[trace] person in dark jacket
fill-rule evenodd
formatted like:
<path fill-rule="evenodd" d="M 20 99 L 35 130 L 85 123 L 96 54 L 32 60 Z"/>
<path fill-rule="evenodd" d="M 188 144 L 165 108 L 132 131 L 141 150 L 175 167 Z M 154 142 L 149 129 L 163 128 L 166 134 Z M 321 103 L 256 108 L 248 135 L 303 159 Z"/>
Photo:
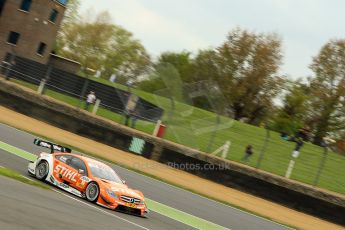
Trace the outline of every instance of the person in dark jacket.
<path fill-rule="evenodd" d="M 242 157 L 242 161 L 248 162 L 250 157 L 253 155 L 253 149 L 252 145 L 247 145 L 246 149 L 245 150 L 245 154 L 243 158 Z"/>
<path fill-rule="evenodd" d="M 281 135 L 282 139 L 296 143 L 296 145 L 293 151 L 292 155 L 295 159 L 296 158 L 299 156 L 300 150 L 304 144 L 304 142 L 309 141 L 310 137 L 310 131 L 309 127 L 305 127 L 300 129 L 299 129 L 297 133 L 293 136 L 289 137 L 286 133 L 282 133 Z"/>

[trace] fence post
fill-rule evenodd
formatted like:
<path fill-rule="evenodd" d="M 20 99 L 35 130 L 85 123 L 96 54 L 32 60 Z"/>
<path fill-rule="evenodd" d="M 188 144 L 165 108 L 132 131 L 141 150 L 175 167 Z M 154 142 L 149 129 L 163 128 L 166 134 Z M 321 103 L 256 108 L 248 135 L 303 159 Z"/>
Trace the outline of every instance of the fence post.
<path fill-rule="evenodd" d="M 79 102 L 77 106 L 79 108 L 80 108 L 82 103 L 84 99 L 83 99 L 86 93 L 89 83 L 89 79 L 88 78 L 86 79 L 85 80 L 81 93 L 79 97 Z"/>
<path fill-rule="evenodd" d="M 8 69 L 10 68 L 10 63 L 6 61 L 2 61 L 1 71 L 1 75 L 2 74 L 4 75 L 4 79 L 8 79 L 6 77 L 8 73 Z"/>
<path fill-rule="evenodd" d="M 267 127 L 267 123 L 265 126 L 266 130 L 266 135 L 263 147 L 261 148 L 259 156 L 256 167 L 258 169 L 260 168 L 261 164 L 262 161 L 268 145 L 270 137 L 270 131 Z"/>
<path fill-rule="evenodd" d="M 10 54 L 9 63 L 8 61 L 8 66 L 5 73 L 5 80 L 10 80 L 10 74 L 12 67 L 15 63 L 15 54 L 13 50 L 12 51 Z"/>
<path fill-rule="evenodd" d="M 42 87 L 41 91 L 38 92 L 43 95 L 44 94 L 45 94 L 46 89 L 46 85 L 50 78 L 50 77 L 52 70 L 52 65 L 50 61 L 49 61 L 47 70 L 45 76 L 41 81 L 41 83 L 39 87 Z M 40 91 L 40 88 L 39 89 Z"/>
<path fill-rule="evenodd" d="M 160 126 L 162 122 L 161 120 L 158 120 L 156 124 L 155 128 L 152 134 L 153 136 L 157 136 L 158 131 Z"/>
<path fill-rule="evenodd" d="M 101 102 L 101 100 L 99 99 L 97 99 L 93 108 L 93 109 L 92 113 L 95 114 L 96 114 L 98 109 Z"/>
<path fill-rule="evenodd" d="M 38 88 L 37 93 L 41 95 L 42 95 L 45 87 L 46 81 L 45 79 L 42 79 Z"/>
<path fill-rule="evenodd" d="M 313 185 L 316 186 L 318 185 L 320 177 L 324 168 L 327 158 L 328 154 L 328 147 L 326 146 L 325 145 L 324 150 L 323 157 L 322 157 L 319 168 L 314 181 Z"/>
<path fill-rule="evenodd" d="M 206 152 L 210 153 L 212 150 L 213 143 L 215 138 L 216 137 L 220 122 L 220 116 L 217 112 L 216 123 L 216 125 L 213 131 L 208 144 Z"/>
<path fill-rule="evenodd" d="M 169 112 L 167 116 L 167 121 L 165 122 L 169 124 L 172 123 L 173 115 L 174 117 L 175 107 L 175 102 L 173 96 L 172 98 L 170 94 L 169 100 L 170 99 L 171 110 Z"/>

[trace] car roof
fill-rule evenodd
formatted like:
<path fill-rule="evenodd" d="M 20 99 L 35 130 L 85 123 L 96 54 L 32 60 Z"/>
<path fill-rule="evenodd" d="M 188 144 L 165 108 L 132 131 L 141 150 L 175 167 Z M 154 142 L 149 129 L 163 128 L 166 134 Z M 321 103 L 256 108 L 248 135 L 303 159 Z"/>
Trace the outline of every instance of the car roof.
<path fill-rule="evenodd" d="M 81 159 L 85 162 L 89 163 L 89 162 L 98 164 L 104 166 L 109 167 L 111 167 L 106 164 L 95 159 L 94 159 L 80 155 L 72 153 L 66 153 L 58 152 L 53 154 L 58 155 L 69 155 L 80 158 Z"/>

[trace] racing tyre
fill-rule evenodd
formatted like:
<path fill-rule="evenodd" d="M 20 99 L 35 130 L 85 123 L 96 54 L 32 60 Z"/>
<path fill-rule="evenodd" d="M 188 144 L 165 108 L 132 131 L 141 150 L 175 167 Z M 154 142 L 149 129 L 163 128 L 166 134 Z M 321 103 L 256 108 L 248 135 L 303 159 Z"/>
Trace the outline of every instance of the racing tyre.
<path fill-rule="evenodd" d="M 92 202 L 96 202 L 98 198 L 100 192 L 99 187 L 96 182 L 90 182 L 87 187 L 86 189 L 85 196 L 88 201 Z"/>
<path fill-rule="evenodd" d="M 47 161 L 42 161 L 36 166 L 35 173 L 35 177 L 40 180 L 45 180 L 48 174 L 49 170 L 49 166 Z"/>

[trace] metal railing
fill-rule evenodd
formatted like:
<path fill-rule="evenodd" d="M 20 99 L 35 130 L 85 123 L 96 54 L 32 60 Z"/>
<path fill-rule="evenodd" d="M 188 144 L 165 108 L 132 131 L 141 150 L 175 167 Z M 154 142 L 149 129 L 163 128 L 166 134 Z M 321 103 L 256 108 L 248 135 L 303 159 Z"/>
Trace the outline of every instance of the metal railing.
<path fill-rule="evenodd" d="M 268 129 L 266 124 L 260 128 L 233 120 L 222 113 L 214 113 L 193 107 L 193 100 L 179 101 L 167 93 L 167 89 L 163 89 L 153 94 L 150 103 L 142 104 L 138 103 L 144 114 L 154 114 L 158 107 L 164 108 L 163 122 L 168 126 L 166 134 L 164 138 L 196 149 L 211 153 L 226 145 L 226 151 L 217 151 L 228 159 L 246 164 L 254 168 L 261 169 L 285 177 L 290 161 L 294 160 L 294 166 L 290 178 L 315 186 L 345 194 L 345 157 L 330 151 L 327 146 L 323 148 L 308 143 L 301 149 L 299 158 L 295 158 L 291 156 L 295 143 L 282 140 L 279 134 Z M 127 100 L 126 91 L 113 88 L 109 88 L 105 90 L 90 77 L 89 79 L 81 78 L 81 80 L 64 76 L 64 72 L 58 70 L 49 72 L 47 67 L 41 66 L 35 70 L 30 66 L 15 68 L 8 63 L 1 63 L 1 72 L 6 78 L 36 90 L 45 78 L 45 89 L 42 93 L 83 109 L 87 92 L 91 90 L 96 92 L 97 97 L 101 99 L 100 107 L 96 114 L 123 124 L 130 118 L 133 128 L 152 134 L 157 119 L 148 119 L 149 115 L 143 117 L 138 114 L 128 117 L 125 110 Z M 187 92 L 201 92 L 205 84 L 196 83 L 185 90 Z M 253 155 L 245 159 L 245 149 L 248 144 L 253 146 Z M 223 96 L 211 96 L 210 100 L 224 100 Z M 227 104 L 219 104 L 214 107 L 221 107 Z M 140 94 L 139 90 L 133 89 L 131 90 Z M 205 94 L 212 94 L 208 90 Z M 121 91 L 121 95 L 116 94 Z M 115 97 L 118 99 L 112 101 Z M 150 106 L 154 104 L 158 106 Z"/>

